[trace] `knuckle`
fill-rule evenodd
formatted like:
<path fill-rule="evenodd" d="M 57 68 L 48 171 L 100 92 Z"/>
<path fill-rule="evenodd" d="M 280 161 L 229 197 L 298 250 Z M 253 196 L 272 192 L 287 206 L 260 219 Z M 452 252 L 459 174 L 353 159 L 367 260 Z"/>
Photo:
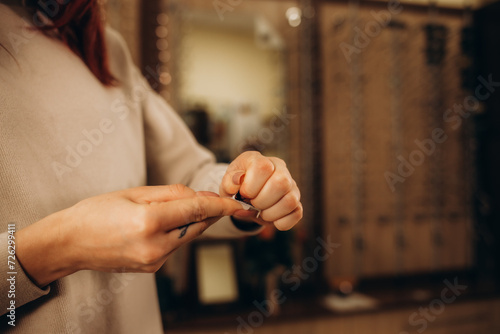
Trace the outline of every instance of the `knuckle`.
<path fill-rule="evenodd" d="M 294 193 L 290 193 L 282 199 L 284 199 L 284 205 L 286 209 L 290 212 L 291 212 L 296 209 L 299 205 L 299 200 L 295 194 Z"/>
<path fill-rule="evenodd" d="M 254 164 L 258 172 L 265 174 L 270 174 L 274 172 L 274 165 L 270 160 L 266 158 L 264 158 L 256 160 Z"/>
<path fill-rule="evenodd" d="M 280 165 L 284 167 L 288 166 L 287 165 L 286 163 L 283 159 L 276 157 L 272 158 L 272 160 L 276 162 L 276 164 Z"/>
<path fill-rule="evenodd" d="M 156 228 L 154 219 L 152 217 L 151 212 L 147 206 L 141 204 L 137 210 L 135 215 L 133 219 L 134 232 L 138 235 L 145 237 L 150 235 L 154 230 Z"/>
<path fill-rule="evenodd" d="M 303 217 L 303 207 L 301 204 L 297 210 L 296 210 L 295 214 L 297 218 L 297 220 L 301 220 Z"/>
<path fill-rule="evenodd" d="M 293 185 L 291 179 L 285 175 L 281 174 L 279 174 L 274 177 L 274 181 L 275 187 L 282 191 L 287 192 L 291 190 Z"/>
<path fill-rule="evenodd" d="M 130 190 L 130 197 L 135 198 L 135 202 L 138 203 L 150 203 L 149 196 L 150 187 L 146 186 L 140 186 Z"/>
<path fill-rule="evenodd" d="M 187 203 L 183 203 L 179 205 L 174 208 L 179 212 L 180 216 L 181 222 L 187 223 L 191 219 L 192 209 L 192 205 Z"/>
<path fill-rule="evenodd" d="M 204 220 L 207 216 L 207 210 L 206 208 L 208 200 L 200 197 L 198 200 L 194 201 L 192 206 L 191 209 L 191 217 L 194 222 L 196 222 Z"/>
<path fill-rule="evenodd" d="M 295 186 L 297 185 L 294 185 L 296 195 L 299 202 L 300 202 L 301 198 L 301 194 L 300 190 Z"/>
<path fill-rule="evenodd" d="M 149 236 L 150 235 L 156 234 L 162 228 L 160 219 L 157 216 L 150 208 L 146 208 L 145 219 L 144 224 L 145 222 L 145 232 L 147 232 Z M 159 206 L 162 204 L 156 204 Z"/>

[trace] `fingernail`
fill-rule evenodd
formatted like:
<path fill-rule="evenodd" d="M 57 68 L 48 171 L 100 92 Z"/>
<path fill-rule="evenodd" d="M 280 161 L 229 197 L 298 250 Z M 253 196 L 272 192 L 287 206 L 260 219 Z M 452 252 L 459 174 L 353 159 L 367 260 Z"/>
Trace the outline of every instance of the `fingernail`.
<path fill-rule="evenodd" d="M 237 185 L 241 185 L 243 181 L 245 173 L 243 172 L 237 172 L 233 175 L 232 180 L 233 184 Z"/>

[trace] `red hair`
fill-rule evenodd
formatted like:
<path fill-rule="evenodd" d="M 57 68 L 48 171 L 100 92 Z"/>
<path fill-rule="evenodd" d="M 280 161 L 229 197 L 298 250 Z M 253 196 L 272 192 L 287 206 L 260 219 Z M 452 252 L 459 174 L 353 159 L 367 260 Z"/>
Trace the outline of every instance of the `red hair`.
<path fill-rule="evenodd" d="M 36 2 L 36 6 L 39 13 L 49 19 L 50 23 L 40 28 L 41 30 L 48 31 L 56 30 L 59 34 L 61 38 L 69 47 L 74 52 L 83 60 L 90 70 L 104 85 L 109 86 L 115 85 L 117 81 L 110 71 L 108 57 L 105 40 L 104 25 L 101 16 L 100 6 L 97 0 L 41 0 Z"/>

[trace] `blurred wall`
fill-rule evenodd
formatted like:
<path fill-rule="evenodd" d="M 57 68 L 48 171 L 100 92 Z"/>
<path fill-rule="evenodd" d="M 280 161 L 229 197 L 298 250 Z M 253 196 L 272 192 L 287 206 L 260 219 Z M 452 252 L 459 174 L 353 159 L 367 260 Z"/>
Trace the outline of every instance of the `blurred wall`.
<path fill-rule="evenodd" d="M 181 74 L 181 99 L 185 102 L 204 102 L 212 111 L 224 103 L 235 105 L 242 104 L 250 104 L 264 117 L 272 113 L 273 108 L 282 105 L 283 101 L 276 92 L 284 84 L 280 82 L 280 66 L 274 59 L 275 51 L 257 47 L 253 25 L 251 20 L 249 25 L 238 28 L 233 28 L 229 26 L 206 24 L 199 22 L 188 22 L 184 36 L 181 54 L 182 69 Z"/>

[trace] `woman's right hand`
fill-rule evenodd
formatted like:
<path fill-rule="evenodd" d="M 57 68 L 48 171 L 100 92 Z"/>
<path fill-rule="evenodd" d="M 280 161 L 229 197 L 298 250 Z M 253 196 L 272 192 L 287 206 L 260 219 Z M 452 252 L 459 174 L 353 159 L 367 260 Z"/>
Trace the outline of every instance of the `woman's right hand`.
<path fill-rule="evenodd" d="M 16 233 L 17 258 L 27 273 L 38 285 L 42 287 L 57 279 L 80 270 L 118 271 L 123 272 L 154 272 L 160 268 L 170 254 L 182 245 L 194 239 L 222 216 L 231 215 L 242 208 L 241 204 L 228 198 L 221 198 L 215 193 L 197 192 L 183 185 L 171 185 L 167 186 L 141 187 L 105 194 L 86 199 L 67 209 L 53 214 L 21 230 Z"/>

